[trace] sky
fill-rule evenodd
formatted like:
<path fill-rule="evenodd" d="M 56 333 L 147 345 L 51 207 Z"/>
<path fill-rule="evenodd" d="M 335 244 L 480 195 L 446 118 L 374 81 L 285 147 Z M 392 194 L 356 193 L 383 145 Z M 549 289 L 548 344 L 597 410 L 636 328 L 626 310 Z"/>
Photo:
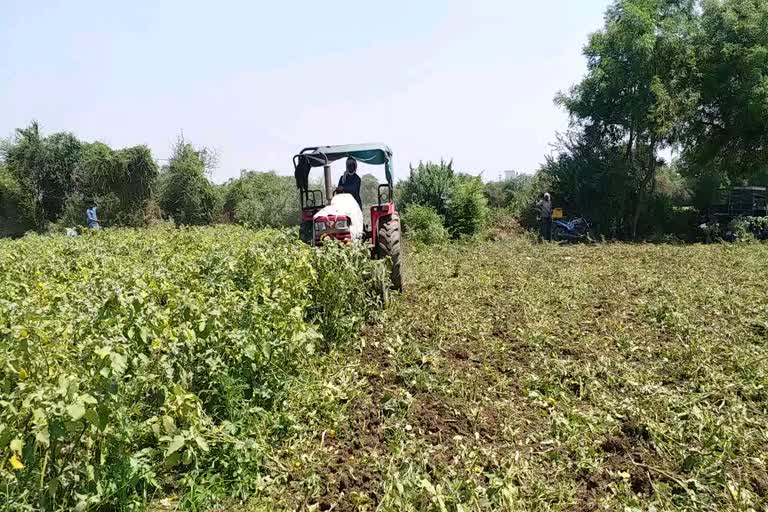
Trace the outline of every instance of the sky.
<path fill-rule="evenodd" d="M 99 140 L 116 148 L 146 143 L 158 159 L 168 158 L 171 146 L 181 132 L 190 143 L 215 149 L 220 157 L 212 178 L 218 183 L 239 175 L 241 168 L 292 173 L 291 157 L 303 147 L 364 142 L 385 142 L 393 149 L 395 175 L 406 176 L 409 163 L 452 158 L 456 169 L 496 180 L 505 169 L 533 173 L 551 151 L 557 132 L 568 128 L 568 116 L 553 101 L 555 94 L 576 84 L 586 71 L 582 50 L 589 33 L 599 29 L 609 0 L 439 0 L 368 2 L 347 0 L 305 1 L 217 0 L 133 0 L 129 2 L 27 0 L 0 0 L 0 138 L 37 119 L 45 133 L 70 130 L 83 140 Z"/>

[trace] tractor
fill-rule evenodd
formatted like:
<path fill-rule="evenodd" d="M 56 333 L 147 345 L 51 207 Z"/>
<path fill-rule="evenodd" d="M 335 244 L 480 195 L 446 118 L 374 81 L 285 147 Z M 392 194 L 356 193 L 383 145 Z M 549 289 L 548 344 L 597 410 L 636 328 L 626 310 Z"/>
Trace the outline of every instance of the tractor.
<path fill-rule="evenodd" d="M 352 242 L 357 234 L 362 242 L 370 245 L 371 257 L 378 259 L 389 258 L 391 263 L 391 285 L 397 291 L 403 291 L 401 264 L 401 230 L 400 221 L 393 199 L 392 151 L 387 145 L 375 143 L 350 145 L 309 147 L 303 149 L 293 157 L 296 183 L 300 197 L 301 213 L 300 236 L 303 241 L 312 245 L 318 245 L 330 238 L 345 243 Z M 334 195 L 335 187 L 331 180 L 331 163 L 342 158 L 350 158 L 369 165 L 384 165 L 387 182 L 379 185 L 377 191 L 377 202 L 370 209 L 370 225 L 364 224 L 356 231 L 354 215 L 340 214 L 327 208 L 340 201 Z M 311 168 L 324 167 L 324 190 L 310 190 L 309 176 Z M 362 211 L 358 222 L 362 223 Z M 353 201 L 354 208 L 358 208 L 357 203 Z"/>

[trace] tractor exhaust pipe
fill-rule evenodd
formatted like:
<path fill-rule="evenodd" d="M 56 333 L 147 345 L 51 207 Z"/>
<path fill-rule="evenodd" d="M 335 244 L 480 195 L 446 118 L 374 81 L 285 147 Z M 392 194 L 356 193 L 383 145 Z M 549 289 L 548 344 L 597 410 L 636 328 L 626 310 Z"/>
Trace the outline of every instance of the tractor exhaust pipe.
<path fill-rule="evenodd" d="M 325 184 L 326 198 L 327 204 L 330 204 L 334 189 L 331 182 L 331 169 L 330 165 L 324 165 L 324 178 Z"/>

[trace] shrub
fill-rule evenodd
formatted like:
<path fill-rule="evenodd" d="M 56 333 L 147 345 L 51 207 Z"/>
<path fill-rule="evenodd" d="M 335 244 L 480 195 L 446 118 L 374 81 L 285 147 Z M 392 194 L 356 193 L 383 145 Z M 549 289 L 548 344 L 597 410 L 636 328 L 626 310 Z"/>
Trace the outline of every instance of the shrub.
<path fill-rule="evenodd" d="M 495 241 L 517 237 L 523 234 L 523 229 L 517 217 L 510 210 L 493 208 L 489 213 L 487 230 L 488 238 Z"/>
<path fill-rule="evenodd" d="M 420 164 L 415 168 L 411 167 L 410 177 L 398 185 L 397 194 L 398 207 L 405 212 L 412 205 L 428 206 L 442 218 L 449 233 L 455 237 L 477 234 L 482 228 L 488 213 L 487 200 L 484 194 L 484 187 L 481 178 L 455 174 L 451 162 L 447 163 L 441 160 L 439 164 L 429 162 Z"/>
<path fill-rule="evenodd" d="M 176 144 L 173 155 L 166 170 L 160 175 L 160 206 L 165 213 L 173 218 L 177 224 L 186 225 L 199 225 L 209 223 L 212 219 L 216 202 L 215 192 L 206 175 L 205 158 L 204 150 L 196 149 L 182 139 Z"/>
<path fill-rule="evenodd" d="M 693 241 L 696 237 L 696 232 L 700 214 L 698 210 L 692 207 L 673 207 L 668 210 L 667 215 L 664 219 L 660 221 L 660 226 L 663 233 L 670 234 L 675 236 L 683 240 Z"/>
<path fill-rule="evenodd" d="M 273 172 L 264 173 L 251 171 L 242 171 L 240 177 L 227 183 L 225 187 L 223 207 L 225 215 L 229 220 L 254 227 L 284 227 L 298 225 L 300 214 L 300 207 L 298 195 L 293 178 L 288 176 L 280 176 Z"/>
<path fill-rule="evenodd" d="M 18 241 L 0 241 L 0 421 L 0 485 L 3 501 L 19 510 L 132 509 L 160 489 L 182 494 L 200 481 L 215 478 L 248 494 L 258 486 L 263 451 L 289 428 L 291 419 L 280 414 L 280 392 L 287 376 L 297 372 L 300 364 L 327 344 L 343 342 L 353 337 L 377 300 L 376 277 L 383 265 L 358 252 L 332 246 L 314 250 L 285 233 L 273 231 L 255 232 L 232 226 L 212 228 L 90 231 L 76 238 L 30 236 Z"/>
<path fill-rule="evenodd" d="M 485 225 L 489 212 L 481 178 L 478 176 L 458 176 L 450 198 L 446 219 L 446 224 L 453 237 L 472 236 L 480 233 Z"/>
<path fill-rule="evenodd" d="M 768 217 L 738 217 L 730 221 L 726 229 L 726 239 L 732 241 L 751 242 L 757 240 L 764 240 L 768 239 Z"/>
<path fill-rule="evenodd" d="M 448 234 L 443 224 L 443 220 L 434 209 L 428 206 L 417 205 L 413 205 L 403 212 L 401 217 L 405 232 L 409 239 L 418 243 L 428 244 L 436 244 L 441 243 L 447 240 Z"/>
<path fill-rule="evenodd" d="M 430 207 L 440 215 L 445 218 L 448 212 L 448 207 L 456 182 L 456 178 L 451 162 L 445 162 L 441 160 L 439 163 L 421 163 L 415 168 L 411 167 L 409 177 L 397 186 L 397 202 L 400 209 L 405 210 L 411 205 L 416 204 Z"/>

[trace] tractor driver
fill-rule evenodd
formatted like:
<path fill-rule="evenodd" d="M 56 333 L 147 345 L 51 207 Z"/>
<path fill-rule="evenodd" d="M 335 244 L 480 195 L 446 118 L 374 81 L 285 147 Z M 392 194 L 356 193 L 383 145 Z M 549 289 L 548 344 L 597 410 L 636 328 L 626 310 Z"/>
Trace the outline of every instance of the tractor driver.
<path fill-rule="evenodd" d="M 357 173 L 357 161 L 353 158 L 349 157 L 346 161 L 346 171 L 340 179 L 336 192 L 337 193 L 347 193 L 352 195 L 362 210 L 362 203 L 360 194 L 361 184 L 361 180 Z"/>

